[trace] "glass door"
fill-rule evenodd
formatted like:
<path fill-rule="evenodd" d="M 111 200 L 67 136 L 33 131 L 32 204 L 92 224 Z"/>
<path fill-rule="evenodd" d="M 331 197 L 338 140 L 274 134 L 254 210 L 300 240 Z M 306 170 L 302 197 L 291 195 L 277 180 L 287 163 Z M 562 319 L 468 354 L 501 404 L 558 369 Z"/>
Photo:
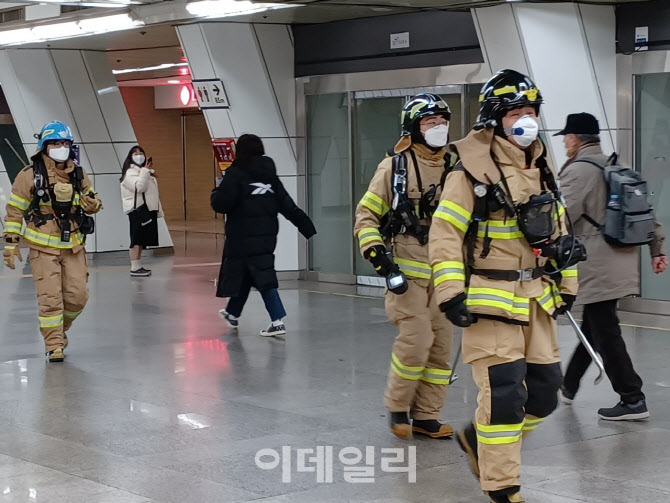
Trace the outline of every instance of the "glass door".
<path fill-rule="evenodd" d="M 405 101 L 405 97 L 387 97 L 385 98 L 356 98 L 353 102 L 353 198 L 352 202 L 354 209 L 366 191 L 379 163 L 383 160 L 388 150 L 393 148 L 401 135 L 400 112 Z M 358 245 L 354 238 L 355 274 L 361 276 L 375 276 L 376 274 L 370 263 L 361 256 Z"/>
<path fill-rule="evenodd" d="M 309 241 L 309 270 L 320 272 L 353 274 L 351 243 L 353 238 L 351 196 L 349 149 L 350 140 L 348 94 L 343 93 L 306 96 L 306 117 L 308 196 L 309 213 L 319 233 Z"/>
<path fill-rule="evenodd" d="M 635 89 L 636 98 L 635 115 L 635 165 L 647 182 L 650 189 L 650 200 L 653 204 L 656 216 L 664 228 L 666 233 L 670 233 L 670 72 L 660 74 L 648 74 L 636 76 Z M 670 300 L 670 291 L 667 287 L 668 282 L 667 275 L 655 275 L 651 269 L 648 248 L 644 246 L 641 251 L 641 296 L 646 299 L 663 300 Z"/>

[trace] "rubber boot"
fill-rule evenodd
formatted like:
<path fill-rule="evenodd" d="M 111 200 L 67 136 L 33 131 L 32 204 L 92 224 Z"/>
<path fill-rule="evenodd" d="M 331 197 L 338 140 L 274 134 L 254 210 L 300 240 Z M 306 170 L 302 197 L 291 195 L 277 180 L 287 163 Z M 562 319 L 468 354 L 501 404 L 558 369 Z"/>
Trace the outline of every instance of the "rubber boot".
<path fill-rule="evenodd" d="M 448 438 L 453 436 L 454 432 L 452 427 L 435 419 L 423 420 L 418 420 L 414 419 L 412 422 L 412 429 L 413 433 L 427 436 L 434 439 L 441 438 Z"/>
<path fill-rule="evenodd" d="M 492 503 L 525 503 L 525 500 L 521 497 L 520 490 L 520 486 L 513 486 L 501 490 L 488 492 L 488 495 Z"/>
<path fill-rule="evenodd" d="M 473 425 L 470 424 L 458 432 L 456 438 L 460 447 L 465 453 L 468 458 L 471 471 L 479 482 L 480 476 L 480 472 L 478 462 L 478 443 L 475 429 Z"/>
<path fill-rule="evenodd" d="M 400 438 L 407 439 L 411 438 L 412 429 L 410 424 L 408 412 L 390 412 L 390 428 L 392 433 L 396 436 Z"/>

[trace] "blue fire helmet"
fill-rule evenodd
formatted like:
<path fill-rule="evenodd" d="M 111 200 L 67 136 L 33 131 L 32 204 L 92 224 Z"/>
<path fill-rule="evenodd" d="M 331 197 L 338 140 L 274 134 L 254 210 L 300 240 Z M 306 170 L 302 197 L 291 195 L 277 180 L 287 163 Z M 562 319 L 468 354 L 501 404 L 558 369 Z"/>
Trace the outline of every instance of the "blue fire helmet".
<path fill-rule="evenodd" d="M 73 136 L 69 127 L 63 123 L 58 121 L 53 121 L 44 125 L 39 134 L 35 136 L 38 140 L 38 150 L 42 150 L 46 142 L 51 141 L 59 141 L 65 140 L 73 142 Z"/>

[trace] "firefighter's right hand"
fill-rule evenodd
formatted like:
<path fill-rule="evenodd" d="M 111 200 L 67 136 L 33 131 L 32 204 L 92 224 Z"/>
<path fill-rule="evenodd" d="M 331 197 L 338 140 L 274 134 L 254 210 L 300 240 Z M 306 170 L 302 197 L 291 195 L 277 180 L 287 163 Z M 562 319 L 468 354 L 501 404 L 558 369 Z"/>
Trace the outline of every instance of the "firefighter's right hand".
<path fill-rule="evenodd" d="M 373 266 L 378 275 L 385 277 L 397 270 L 397 266 L 389 256 L 385 247 L 380 245 L 376 245 L 366 250 L 364 256 Z"/>
<path fill-rule="evenodd" d="M 4 260 L 5 265 L 9 268 L 13 270 L 15 269 L 15 260 L 17 256 L 20 263 L 23 261 L 18 245 L 6 245 L 3 252 Z"/>
<path fill-rule="evenodd" d="M 452 324 L 459 327 L 468 327 L 475 321 L 473 316 L 466 307 L 465 302 L 467 297 L 465 293 L 462 293 L 449 301 L 440 304 L 440 309 Z"/>

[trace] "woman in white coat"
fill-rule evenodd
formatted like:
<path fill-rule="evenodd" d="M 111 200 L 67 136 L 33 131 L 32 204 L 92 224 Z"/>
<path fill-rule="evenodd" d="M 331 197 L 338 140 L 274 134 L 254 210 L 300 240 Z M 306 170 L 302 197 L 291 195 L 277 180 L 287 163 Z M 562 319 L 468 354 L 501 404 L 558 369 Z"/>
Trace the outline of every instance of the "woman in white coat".
<path fill-rule="evenodd" d="M 163 215 L 159 197 L 158 185 L 155 177 L 151 157 L 147 161 L 145 151 L 139 146 L 134 146 L 130 151 L 123 165 L 121 180 L 121 191 L 124 213 L 129 216 L 130 226 L 130 252 L 131 266 L 130 275 L 137 277 L 151 276 L 151 271 L 141 266 L 141 258 L 142 250 L 149 246 L 158 246 L 158 234 L 157 219 Z"/>

